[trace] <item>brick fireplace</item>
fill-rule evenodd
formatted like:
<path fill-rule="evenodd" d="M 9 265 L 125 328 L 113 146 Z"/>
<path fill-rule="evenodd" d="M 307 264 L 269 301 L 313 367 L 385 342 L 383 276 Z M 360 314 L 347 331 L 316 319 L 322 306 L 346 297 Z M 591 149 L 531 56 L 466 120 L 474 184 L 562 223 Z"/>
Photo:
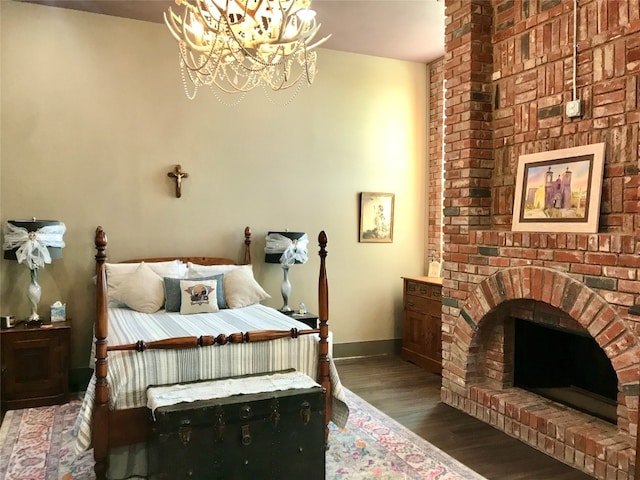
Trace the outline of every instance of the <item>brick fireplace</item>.
<path fill-rule="evenodd" d="M 443 401 L 594 477 L 607 480 L 637 480 L 636 449 L 640 387 L 640 318 L 628 309 L 640 304 L 640 223 L 638 203 L 640 76 L 640 1 L 631 0 L 446 0 L 446 52 L 443 59 L 430 65 L 429 204 L 426 257 L 441 250 L 443 265 Z M 601 142 L 607 144 L 598 231 L 592 234 L 561 232 L 511 232 L 511 223 L 518 157 L 522 155 Z M 571 328 L 591 337 L 610 362 L 617 381 L 614 418 L 610 423 L 514 385 L 515 319 Z M 565 104 L 573 98 L 573 84 L 584 111 L 578 118 L 565 116 Z M 574 70 L 574 17 L 577 45 Z M 435 231 L 442 227 L 443 248 Z M 443 208 L 438 208 L 438 193 L 442 192 Z"/>
<path fill-rule="evenodd" d="M 447 335 L 446 366 L 443 372 L 443 400 L 448 403 L 565 462 L 598 478 L 615 479 L 632 478 L 635 461 L 635 436 L 638 414 L 638 384 L 640 349 L 636 335 L 631 332 L 612 306 L 595 291 L 567 274 L 544 266 L 526 265 L 499 269 L 480 283 L 469 295 Z M 516 318 L 539 322 L 573 321 L 592 336 L 610 359 L 618 377 L 617 414 L 616 424 L 612 424 L 522 389 L 513 387 L 514 323 Z"/>

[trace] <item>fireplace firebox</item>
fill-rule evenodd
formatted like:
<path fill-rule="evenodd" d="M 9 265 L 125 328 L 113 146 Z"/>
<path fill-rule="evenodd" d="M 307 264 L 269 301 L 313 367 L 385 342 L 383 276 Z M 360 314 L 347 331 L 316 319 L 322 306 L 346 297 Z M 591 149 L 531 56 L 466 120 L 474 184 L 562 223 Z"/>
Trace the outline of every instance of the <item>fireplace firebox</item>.
<path fill-rule="evenodd" d="M 586 331 L 570 330 L 520 319 L 515 319 L 514 385 L 573 408 L 615 424 L 617 420 L 616 410 L 617 402 L 617 378 L 611 362 L 602 349 Z"/>

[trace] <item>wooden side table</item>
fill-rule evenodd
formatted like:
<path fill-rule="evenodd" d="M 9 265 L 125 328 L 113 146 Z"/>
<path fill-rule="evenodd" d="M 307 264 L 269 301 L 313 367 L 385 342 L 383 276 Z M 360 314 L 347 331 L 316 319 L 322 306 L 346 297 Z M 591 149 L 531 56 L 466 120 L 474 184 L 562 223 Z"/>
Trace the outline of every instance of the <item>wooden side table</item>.
<path fill-rule="evenodd" d="M 1 389 L 0 406 L 3 412 L 7 410 L 65 403 L 69 397 L 69 377 L 71 321 L 64 321 L 31 327 L 23 324 L 10 328 L 0 330 L 0 341 Z"/>

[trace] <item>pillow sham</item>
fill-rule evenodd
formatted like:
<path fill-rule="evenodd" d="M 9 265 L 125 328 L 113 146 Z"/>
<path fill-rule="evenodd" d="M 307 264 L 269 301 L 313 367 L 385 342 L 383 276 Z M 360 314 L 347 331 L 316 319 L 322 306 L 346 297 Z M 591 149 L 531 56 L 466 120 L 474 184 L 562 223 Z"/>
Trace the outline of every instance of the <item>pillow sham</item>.
<path fill-rule="evenodd" d="M 232 309 L 252 305 L 266 299 L 271 297 L 259 284 L 255 279 L 253 273 L 252 265 L 243 265 L 225 274 L 223 278 L 223 282 L 225 294 L 225 298 L 227 306 Z"/>
<path fill-rule="evenodd" d="M 164 277 L 165 310 L 168 312 L 180 312 L 181 308 L 182 291 L 180 285 L 181 278 Z M 223 274 L 206 277 L 190 279 L 199 281 L 210 280 L 217 280 L 216 295 L 217 304 L 219 309 L 226 309 L 227 307 L 224 297 Z"/>
<path fill-rule="evenodd" d="M 181 303 L 180 314 L 207 313 L 213 313 L 219 311 L 216 298 L 217 280 L 198 280 L 180 279 Z"/>
<path fill-rule="evenodd" d="M 151 270 L 161 277 L 183 277 L 186 273 L 186 265 L 179 260 L 171 260 L 173 261 L 159 262 L 123 263 L 105 263 L 105 269 L 107 278 L 108 298 L 108 302 L 118 302 L 122 303 L 121 298 L 122 297 L 121 286 L 128 276 L 134 273 L 139 266 L 144 263 L 151 268 Z"/>
<path fill-rule="evenodd" d="M 187 278 L 197 278 L 211 276 L 221 274 L 225 274 L 238 268 L 242 266 L 238 265 L 201 265 L 188 262 L 187 267 Z"/>
<path fill-rule="evenodd" d="M 120 296 L 118 299 L 128 307 L 134 310 L 145 313 L 154 313 L 161 309 L 164 304 L 164 296 L 163 279 L 150 268 L 147 264 L 143 262 L 138 265 L 134 272 L 128 274 L 119 286 Z"/>

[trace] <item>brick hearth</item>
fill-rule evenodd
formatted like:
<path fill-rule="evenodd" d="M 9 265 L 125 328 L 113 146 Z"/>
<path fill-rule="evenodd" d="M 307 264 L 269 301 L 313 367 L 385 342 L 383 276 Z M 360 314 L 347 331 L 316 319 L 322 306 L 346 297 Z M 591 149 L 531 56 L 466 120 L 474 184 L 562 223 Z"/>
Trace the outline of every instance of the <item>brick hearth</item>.
<path fill-rule="evenodd" d="M 598 478 L 617 479 L 626 479 L 635 461 L 635 439 L 629 435 L 622 433 L 612 425 L 517 388 L 509 388 L 496 390 L 481 386 L 475 386 L 470 388 L 469 397 L 456 395 L 449 391 L 443 399 L 448 403 L 532 446 L 562 461 Z"/>

